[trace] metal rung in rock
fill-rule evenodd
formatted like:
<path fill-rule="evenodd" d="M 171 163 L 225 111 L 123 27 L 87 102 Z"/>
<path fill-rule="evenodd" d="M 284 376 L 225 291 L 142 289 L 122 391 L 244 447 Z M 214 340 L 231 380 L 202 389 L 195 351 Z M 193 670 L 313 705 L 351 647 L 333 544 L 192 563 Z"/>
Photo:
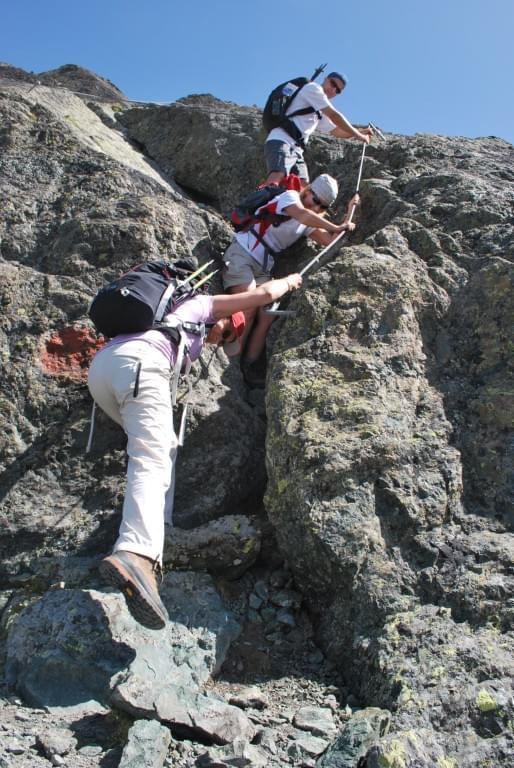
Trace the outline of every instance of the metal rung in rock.
<path fill-rule="evenodd" d="M 293 310 L 281 310 L 267 309 L 266 311 L 265 309 L 265 314 L 278 317 L 281 316 L 293 316 L 297 314 L 297 312 Z"/>

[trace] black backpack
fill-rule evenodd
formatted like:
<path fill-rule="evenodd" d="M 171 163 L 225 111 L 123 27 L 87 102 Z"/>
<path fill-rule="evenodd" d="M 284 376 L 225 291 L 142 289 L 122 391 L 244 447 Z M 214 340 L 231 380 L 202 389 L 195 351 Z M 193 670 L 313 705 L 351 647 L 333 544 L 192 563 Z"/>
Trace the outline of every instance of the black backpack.
<path fill-rule="evenodd" d="M 326 64 L 317 68 L 310 79 L 303 77 L 293 78 L 275 87 L 268 97 L 263 110 L 262 120 L 264 128 L 268 132 L 277 127 L 281 127 L 299 144 L 303 146 L 302 134 L 291 118 L 295 116 L 316 112 L 320 120 L 322 115 L 312 107 L 306 107 L 295 111 L 285 116 L 294 99 L 306 84 L 313 81 L 325 69 Z"/>
<path fill-rule="evenodd" d="M 286 190 L 291 190 L 301 191 L 301 179 L 296 175 L 291 173 L 283 178 L 279 183 L 272 183 L 268 185 L 262 185 L 248 195 L 235 206 L 229 213 L 229 219 L 234 228 L 237 232 L 249 230 L 256 222 L 266 220 L 271 224 L 277 226 L 291 217 L 285 215 L 275 214 L 265 211 L 256 215 L 256 211 Z"/>
<path fill-rule="evenodd" d="M 166 325 L 159 325 L 163 319 L 178 303 L 200 291 L 207 289 L 207 282 L 216 270 L 205 276 L 201 275 L 213 261 L 209 262 L 196 270 L 192 260 L 182 259 L 172 263 L 164 261 L 156 261 L 139 264 L 99 290 L 89 307 L 89 315 L 98 332 L 109 338 L 122 334 L 136 333 L 155 328 L 167 332 Z"/>

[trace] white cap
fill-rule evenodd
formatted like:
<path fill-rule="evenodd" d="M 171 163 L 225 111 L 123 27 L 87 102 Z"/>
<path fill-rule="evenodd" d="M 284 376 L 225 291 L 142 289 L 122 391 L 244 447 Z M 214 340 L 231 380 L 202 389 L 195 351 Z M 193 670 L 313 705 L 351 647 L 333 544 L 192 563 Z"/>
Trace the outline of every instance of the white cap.
<path fill-rule="evenodd" d="M 315 178 L 310 186 L 312 190 L 319 199 L 324 205 L 329 206 L 334 202 L 337 197 L 338 191 L 338 184 L 336 180 L 328 174 L 324 173 Z"/>

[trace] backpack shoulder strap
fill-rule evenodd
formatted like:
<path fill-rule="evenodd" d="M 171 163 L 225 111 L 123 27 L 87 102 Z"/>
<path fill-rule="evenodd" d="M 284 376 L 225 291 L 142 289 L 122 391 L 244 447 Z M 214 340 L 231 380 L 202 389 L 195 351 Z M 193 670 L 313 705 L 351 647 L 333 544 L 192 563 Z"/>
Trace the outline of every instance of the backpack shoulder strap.
<path fill-rule="evenodd" d="M 248 229 L 249 232 L 262 244 L 266 251 L 268 251 L 274 255 L 275 253 L 267 244 L 264 240 L 262 235 L 257 231 L 256 231 L 252 225 Z"/>
<path fill-rule="evenodd" d="M 282 115 L 286 116 L 287 111 L 290 107 L 295 98 L 299 95 L 300 92 L 303 88 L 309 81 L 307 81 L 298 86 L 296 90 L 288 97 L 284 103 Z"/>
<path fill-rule="evenodd" d="M 315 108 L 311 106 L 309 106 L 296 110 L 288 115 L 286 115 L 287 111 L 290 107 L 295 98 L 299 95 L 300 91 L 307 85 L 314 81 L 314 75 L 312 79 L 301 84 L 291 95 L 286 101 L 284 106 L 284 110 L 283 114 L 289 118 L 302 115 L 310 114 L 315 112 L 320 120 L 322 116 L 321 112 Z"/>
<path fill-rule="evenodd" d="M 173 279 L 168 285 L 164 291 L 162 295 L 156 310 L 155 315 L 155 320 L 158 324 L 163 319 L 167 306 L 169 302 L 172 297 L 176 287 Z"/>
<path fill-rule="evenodd" d="M 288 114 L 286 114 L 292 103 L 303 87 L 313 81 L 311 79 L 298 87 L 288 99 L 284 107 L 284 124 L 282 127 L 289 133 L 299 146 L 304 148 L 305 146 L 301 133 L 297 127 L 292 121 L 293 116 L 294 117 L 315 113 L 319 122 L 322 118 L 322 113 L 311 106 L 308 106 L 294 111 Z"/>
<path fill-rule="evenodd" d="M 288 120 L 293 117 L 298 116 L 314 113 L 316 113 L 318 120 L 321 120 L 322 116 L 321 112 L 313 107 L 304 107 L 306 108 L 299 109 L 287 115 Z"/>

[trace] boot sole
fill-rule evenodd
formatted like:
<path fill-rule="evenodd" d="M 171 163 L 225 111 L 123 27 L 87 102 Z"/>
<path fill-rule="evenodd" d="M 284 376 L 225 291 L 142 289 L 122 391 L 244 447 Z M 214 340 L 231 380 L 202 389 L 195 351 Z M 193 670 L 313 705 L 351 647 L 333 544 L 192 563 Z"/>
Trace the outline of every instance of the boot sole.
<path fill-rule="evenodd" d="M 130 613 L 140 624 L 151 629 L 163 629 L 166 624 L 166 618 L 158 608 L 146 596 L 128 569 L 120 562 L 115 563 L 109 560 L 103 560 L 99 566 L 99 572 L 106 583 L 119 589 L 124 595 Z"/>

